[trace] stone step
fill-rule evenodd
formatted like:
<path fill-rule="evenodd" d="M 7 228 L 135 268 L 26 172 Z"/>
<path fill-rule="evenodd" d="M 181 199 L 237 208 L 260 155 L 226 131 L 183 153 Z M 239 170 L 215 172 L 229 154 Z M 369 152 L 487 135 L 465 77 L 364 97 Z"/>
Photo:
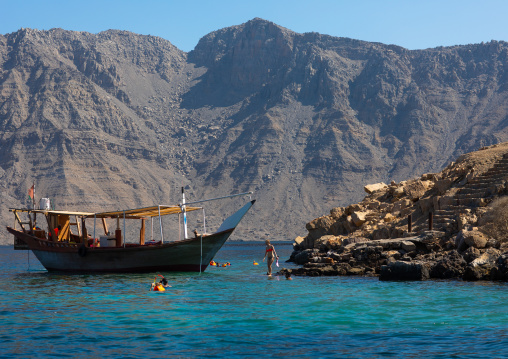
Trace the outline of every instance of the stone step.
<path fill-rule="evenodd" d="M 506 162 L 501 163 L 499 162 L 497 163 L 495 163 L 491 168 L 486 171 L 487 173 L 493 171 L 502 171 L 507 169 L 508 167 Z"/>
<path fill-rule="evenodd" d="M 497 176 L 479 177 L 478 177 L 465 184 L 464 188 L 465 187 L 469 187 L 482 185 L 491 184 L 495 182 L 502 182 L 507 180 L 508 176 L 504 175 L 495 175 Z"/>
<path fill-rule="evenodd" d="M 465 186 L 469 186 L 477 184 L 486 183 L 491 183 L 491 177 L 489 176 L 480 176 L 476 177 L 467 182 Z"/>
<path fill-rule="evenodd" d="M 433 218 L 434 221 L 438 220 L 447 219 L 445 220 L 454 219 L 457 217 L 457 214 L 452 214 L 450 215 L 434 215 Z"/>
<path fill-rule="evenodd" d="M 507 173 L 508 171 L 508 167 L 504 166 L 500 167 L 493 167 L 479 175 L 480 176 L 492 175 L 497 174 Z"/>
<path fill-rule="evenodd" d="M 483 198 L 487 197 L 484 192 L 480 193 L 475 193 L 457 194 L 455 197 L 455 199 L 462 200 L 468 200 L 472 199 Z"/>
<path fill-rule="evenodd" d="M 499 161 L 492 167 L 498 169 L 508 168 L 508 160 L 506 159 Z"/>
<path fill-rule="evenodd" d="M 464 205 L 469 205 L 472 203 L 479 203 L 479 201 L 485 199 L 485 197 L 461 197 L 457 198 L 459 204 Z"/>
<path fill-rule="evenodd" d="M 464 188 L 456 193 L 455 196 L 459 195 L 472 194 L 478 193 L 482 193 L 486 191 L 486 188 Z"/>
<path fill-rule="evenodd" d="M 486 197 L 486 193 L 489 191 L 483 190 L 485 191 L 468 192 L 464 193 L 460 192 L 455 194 L 454 198 L 456 199 L 471 198 L 481 198 Z"/>
<path fill-rule="evenodd" d="M 477 190 L 486 190 L 486 189 L 504 184 L 505 180 L 501 181 L 491 181 L 487 183 L 477 184 L 466 186 L 458 190 L 457 193 L 464 193 L 471 192 Z"/>
<path fill-rule="evenodd" d="M 451 214 L 456 215 L 464 212 L 465 210 L 470 208 L 470 206 L 463 205 L 461 206 L 449 206 L 445 208 L 438 210 L 437 209 L 434 213 L 435 216 L 436 214 L 438 215 L 441 213 L 437 211 L 446 211 L 443 213 L 447 214 Z"/>
<path fill-rule="evenodd" d="M 424 232 L 429 230 L 428 226 L 424 226 L 426 227 L 413 227 L 411 232 L 418 233 Z M 440 232 L 445 232 L 446 227 L 433 226 L 433 228 L 432 230 Z"/>
<path fill-rule="evenodd" d="M 435 211 L 433 216 L 436 217 L 445 217 L 454 216 L 458 214 L 459 212 L 460 211 L 452 210 L 437 210 L 439 211 Z"/>
<path fill-rule="evenodd" d="M 443 215 L 453 215 L 457 213 L 457 211 L 452 209 L 441 209 L 434 211 L 434 216 Z"/>
<path fill-rule="evenodd" d="M 474 178 L 468 183 L 471 183 L 475 181 L 484 180 L 498 180 L 503 179 L 508 177 L 508 173 L 504 172 L 494 173 L 487 173 Z"/>

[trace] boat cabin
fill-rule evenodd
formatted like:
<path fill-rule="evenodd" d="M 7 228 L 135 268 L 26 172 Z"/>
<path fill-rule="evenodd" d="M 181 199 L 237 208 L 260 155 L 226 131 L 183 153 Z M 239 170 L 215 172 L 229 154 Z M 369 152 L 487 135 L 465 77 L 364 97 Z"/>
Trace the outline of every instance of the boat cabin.
<path fill-rule="evenodd" d="M 186 219 L 186 213 L 191 211 L 202 210 L 202 207 L 157 205 L 143 208 L 99 213 L 85 212 L 60 211 L 44 209 L 9 209 L 15 215 L 14 229 L 20 226 L 22 231 L 49 242 L 57 243 L 82 244 L 87 247 L 125 247 L 126 220 L 138 220 L 140 228 L 138 245 L 145 245 L 146 219 L 153 221 L 154 217 L 159 217 L 161 242 L 164 242 L 162 216 L 173 214 L 183 215 L 184 225 L 184 238 L 187 238 Z M 28 249 L 27 245 L 15 237 L 14 249 L 24 250 Z M 113 220 L 117 223 L 114 232 L 110 232 L 107 220 Z M 203 217 L 204 232 L 206 232 L 205 220 Z"/>

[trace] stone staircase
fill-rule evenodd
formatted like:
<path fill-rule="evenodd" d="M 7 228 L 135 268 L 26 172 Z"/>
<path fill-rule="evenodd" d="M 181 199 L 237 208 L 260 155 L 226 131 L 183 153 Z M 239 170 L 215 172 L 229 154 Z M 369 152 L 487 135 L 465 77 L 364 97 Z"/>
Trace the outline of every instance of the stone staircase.
<path fill-rule="evenodd" d="M 459 215 L 469 209 L 475 208 L 486 205 L 494 199 L 494 196 L 504 189 L 505 183 L 508 179 L 508 154 L 506 154 L 487 171 L 481 175 L 472 179 L 468 182 L 452 196 L 448 198 L 445 204 L 440 203 L 440 208 L 433 213 L 433 230 L 445 232 L 451 227 L 457 224 L 457 220 Z M 416 220 L 413 226 L 413 232 L 417 232 L 428 229 L 429 224 L 429 220 L 428 216 L 422 216 Z"/>

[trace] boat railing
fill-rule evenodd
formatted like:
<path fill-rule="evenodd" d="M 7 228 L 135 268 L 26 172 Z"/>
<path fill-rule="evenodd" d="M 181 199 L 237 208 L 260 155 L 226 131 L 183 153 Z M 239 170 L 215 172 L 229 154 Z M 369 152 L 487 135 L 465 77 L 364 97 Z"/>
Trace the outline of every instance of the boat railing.
<path fill-rule="evenodd" d="M 38 242 L 41 247 L 61 248 L 75 248 L 79 245 L 77 243 L 73 243 L 62 241 L 55 242 L 46 240 L 43 240 L 39 239 Z"/>

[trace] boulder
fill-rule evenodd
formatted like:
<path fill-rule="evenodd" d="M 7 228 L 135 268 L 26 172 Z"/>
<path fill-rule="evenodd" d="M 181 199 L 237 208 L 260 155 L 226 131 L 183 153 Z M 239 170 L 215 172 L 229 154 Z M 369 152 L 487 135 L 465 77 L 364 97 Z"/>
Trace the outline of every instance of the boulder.
<path fill-rule="evenodd" d="M 438 179 L 437 178 L 436 174 L 432 173 L 426 173 L 422 175 L 421 178 L 422 181 L 430 181 L 434 182 Z"/>
<path fill-rule="evenodd" d="M 351 233 L 355 231 L 356 229 L 355 225 L 354 224 L 350 215 L 349 215 L 343 223 L 343 227 L 346 229 L 347 233 Z"/>
<path fill-rule="evenodd" d="M 334 237 L 330 235 L 324 235 L 314 240 L 314 247 L 315 249 L 319 249 L 324 251 L 326 250 L 326 246 L 325 244 L 328 240 L 329 237 Z"/>
<path fill-rule="evenodd" d="M 313 255 L 319 251 L 317 251 L 313 249 L 309 249 L 302 251 L 295 255 L 294 258 L 294 262 L 299 265 L 301 265 L 309 262 Z"/>
<path fill-rule="evenodd" d="M 337 219 L 341 217 L 345 212 L 345 208 L 341 207 L 334 207 L 330 212 L 330 214 L 333 219 Z"/>
<path fill-rule="evenodd" d="M 469 246 L 465 243 L 464 236 L 465 231 L 464 230 L 460 230 L 462 231 L 459 231 L 455 239 L 455 248 L 460 252 L 461 252 L 465 251 L 468 247 Z"/>
<path fill-rule="evenodd" d="M 467 266 L 464 272 L 462 279 L 466 281 L 475 281 L 487 279 L 490 277 L 490 272 L 491 268 L 482 267 L 478 266 Z"/>
<path fill-rule="evenodd" d="M 382 227 L 372 231 L 372 239 L 374 240 L 378 240 L 390 238 L 390 231 L 389 229 L 385 227 Z"/>
<path fill-rule="evenodd" d="M 391 222 L 396 219 L 395 218 L 391 213 L 386 213 L 383 218 L 383 221 L 386 222 Z"/>
<path fill-rule="evenodd" d="M 411 200 L 415 201 L 422 197 L 425 193 L 426 189 L 425 185 L 423 184 L 421 180 L 415 180 L 410 182 L 409 182 L 405 185 L 404 190 L 405 192 Z"/>
<path fill-rule="evenodd" d="M 508 281 L 508 253 L 506 253 L 502 255 L 497 259 L 495 267 L 492 268 L 491 275 L 492 279 L 495 280 Z"/>
<path fill-rule="evenodd" d="M 468 231 L 463 233 L 464 237 L 464 241 L 467 246 L 482 249 L 480 248 L 485 248 L 486 245 L 488 241 L 488 237 L 481 232 L 476 230 L 472 231 Z"/>
<path fill-rule="evenodd" d="M 352 213 L 351 218 L 356 227 L 361 227 L 366 221 L 367 212 L 356 211 Z"/>
<path fill-rule="evenodd" d="M 339 275 L 339 272 L 332 266 L 326 266 L 321 268 L 321 275 L 328 276 L 335 276 Z"/>
<path fill-rule="evenodd" d="M 365 192 L 366 192 L 369 194 L 371 194 L 375 192 L 380 190 L 385 189 L 388 187 L 385 183 L 381 182 L 379 183 L 366 185 L 364 188 Z"/>
<path fill-rule="evenodd" d="M 325 216 L 314 219 L 310 222 L 306 224 L 306 229 L 309 231 L 313 229 L 323 229 L 327 230 L 334 222 L 334 220 L 330 217 L 332 216 Z"/>
<path fill-rule="evenodd" d="M 398 187 L 393 190 L 393 197 L 398 198 L 399 198 L 405 195 L 404 187 L 400 186 L 402 187 Z"/>
<path fill-rule="evenodd" d="M 343 241 L 343 237 L 335 236 L 331 236 L 333 237 L 329 238 L 326 244 L 326 245 L 328 249 L 336 249 L 341 246 Z"/>
<path fill-rule="evenodd" d="M 429 180 L 422 180 L 421 182 L 423 185 L 425 189 L 425 191 L 426 191 L 433 188 L 434 184 L 434 182 Z"/>
<path fill-rule="evenodd" d="M 478 219 L 476 215 L 472 214 L 460 214 L 457 218 L 457 225 L 459 229 L 464 229 L 472 226 L 477 224 L 478 223 Z"/>
<path fill-rule="evenodd" d="M 397 250 L 389 250 L 385 252 L 382 252 L 380 257 L 389 259 L 390 258 L 394 259 L 394 261 L 400 259 L 402 255 L 400 254 L 402 253 Z"/>
<path fill-rule="evenodd" d="M 393 204 L 384 202 L 381 202 L 379 206 L 379 210 L 383 212 L 391 212 L 393 208 Z"/>
<path fill-rule="evenodd" d="M 433 278 L 445 279 L 456 278 L 461 278 L 465 270 L 467 263 L 464 259 L 456 250 L 452 250 L 433 266 L 430 271 L 430 277 Z"/>
<path fill-rule="evenodd" d="M 307 248 L 304 248 L 306 243 L 304 237 L 299 236 L 297 237 L 296 237 L 293 244 L 293 248 L 296 249 L 298 248 L 305 249 Z"/>
<path fill-rule="evenodd" d="M 419 206 L 423 213 L 426 213 L 432 210 L 433 202 L 433 198 L 431 197 L 427 197 L 425 198 L 421 198 L 418 202 Z"/>
<path fill-rule="evenodd" d="M 371 241 L 367 238 L 363 237 L 348 237 L 344 239 L 342 245 L 345 246 L 352 244 L 368 242 Z"/>
<path fill-rule="evenodd" d="M 331 235 L 326 235 L 319 238 L 314 241 L 314 248 L 319 249 L 323 251 L 326 251 L 330 249 L 335 249 L 340 246 L 342 245 L 342 238 Z"/>
<path fill-rule="evenodd" d="M 351 205 L 345 208 L 345 212 L 344 213 L 349 216 L 350 215 L 354 212 L 357 211 L 362 211 L 363 209 L 361 205 L 359 204 L 351 204 Z"/>
<path fill-rule="evenodd" d="M 401 248 L 407 252 L 411 252 L 416 250 L 416 246 L 413 242 L 409 241 L 402 241 L 401 244 Z"/>
<path fill-rule="evenodd" d="M 359 267 L 353 267 L 355 268 L 351 268 L 347 271 L 347 275 L 363 275 L 365 272 L 365 268 Z"/>
<path fill-rule="evenodd" d="M 446 192 L 451 186 L 453 182 L 451 179 L 447 178 L 444 179 L 440 180 L 438 180 L 435 185 L 435 186 L 438 191 L 439 194 L 442 195 L 446 193 Z"/>
<path fill-rule="evenodd" d="M 472 261 L 471 261 L 470 265 L 474 267 L 483 265 L 487 264 L 494 265 L 496 261 L 500 255 L 501 252 L 499 250 L 492 248 L 488 248 L 486 251 Z"/>
<path fill-rule="evenodd" d="M 470 263 L 476 259 L 480 257 L 481 253 L 480 252 L 477 248 L 471 247 L 470 247 L 466 249 L 466 250 L 463 254 L 463 256 L 467 263 Z"/>
<path fill-rule="evenodd" d="M 394 212 L 398 212 L 402 210 L 411 206 L 412 205 L 412 201 L 408 199 L 402 199 L 394 203 L 392 211 Z"/>
<path fill-rule="evenodd" d="M 406 280 L 418 281 L 425 280 L 429 278 L 429 271 L 427 266 L 425 263 L 417 261 L 413 262 L 396 261 L 387 265 L 381 266 L 380 276 L 379 279 L 387 281 Z"/>
<path fill-rule="evenodd" d="M 376 211 L 378 210 L 380 206 L 380 202 L 376 200 L 373 200 L 369 202 L 368 201 L 367 208 L 370 210 Z"/>
<path fill-rule="evenodd" d="M 347 218 L 343 217 L 341 217 L 329 228 L 329 233 L 334 235 L 336 236 L 341 235 L 345 235 L 352 232 L 352 228 L 350 224 L 347 222 Z"/>

